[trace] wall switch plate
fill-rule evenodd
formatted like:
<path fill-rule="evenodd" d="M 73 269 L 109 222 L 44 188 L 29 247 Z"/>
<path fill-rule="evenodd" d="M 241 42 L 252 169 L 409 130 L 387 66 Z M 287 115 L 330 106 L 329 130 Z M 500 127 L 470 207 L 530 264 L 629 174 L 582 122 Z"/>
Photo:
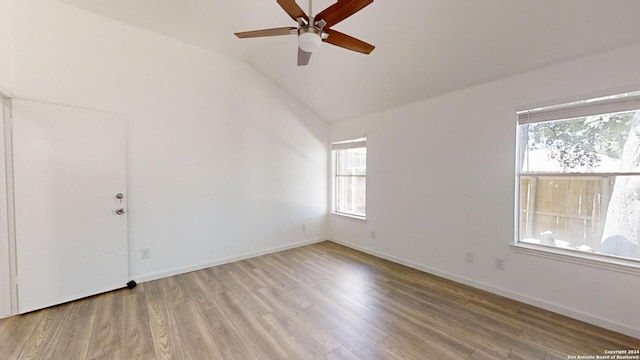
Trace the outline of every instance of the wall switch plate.
<path fill-rule="evenodd" d="M 146 259 L 151 257 L 151 249 L 149 248 L 145 248 L 141 249 L 141 257 L 142 259 Z"/>
<path fill-rule="evenodd" d="M 306 231 L 307 228 L 306 224 L 302 224 L 301 226 L 301 230 L 304 231 Z"/>
<path fill-rule="evenodd" d="M 504 270 L 505 268 L 505 260 L 502 258 L 500 258 L 496 257 L 495 262 L 495 268 L 500 270 Z"/>
<path fill-rule="evenodd" d="M 372 239 L 376 239 L 376 231 L 372 230 L 371 232 L 370 230 L 370 238 Z"/>
<path fill-rule="evenodd" d="M 466 252 L 465 255 L 465 261 L 468 263 L 474 263 L 474 253 L 472 252 Z"/>

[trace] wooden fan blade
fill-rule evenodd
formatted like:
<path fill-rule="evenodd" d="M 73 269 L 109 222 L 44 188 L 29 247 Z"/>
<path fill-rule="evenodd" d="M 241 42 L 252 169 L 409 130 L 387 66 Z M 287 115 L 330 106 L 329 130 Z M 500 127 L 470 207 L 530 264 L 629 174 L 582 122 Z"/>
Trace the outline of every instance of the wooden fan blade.
<path fill-rule="evenodd" d="M 328 28 L 340 22 L 373 2 L 373 0 L 338 0 L 336 3 L 330 6 L 315 16 L 316 21 L 323 20 L 326 22 L 325 28 Z"/>
<path fill-rule="evenodd" d="M 308 17 L 295 1 L 296 0 L 277 0 L 277 2 L 293 20 L 297 22 L 297 19 L 301 17 L 308 21 L 309 19 Z"/>
<path fill-rule="evenodd" d="M 280 28 L 275 28 L 250 31 L 234 33 L 239 38 L 248 38 L 261 37 L 274 36 L 296 34 L 297 27 L 284 27 Z"/>
<path fill-rule="evenodd" d="M 309 62 L 312 53 L 301 50 L 303 49 L 298 48 L 297 65 L 300 66 L 306 66 Z"/>
<path fill-rule="evenodd" d="M 365 54 L 369 54 L 374 50 L 375 46 L 337 31 L 329 29 L 323 31 L 329 35 L 327 39 L 323 39 L 323 41 L 343 48 L 358 52 Z"/>

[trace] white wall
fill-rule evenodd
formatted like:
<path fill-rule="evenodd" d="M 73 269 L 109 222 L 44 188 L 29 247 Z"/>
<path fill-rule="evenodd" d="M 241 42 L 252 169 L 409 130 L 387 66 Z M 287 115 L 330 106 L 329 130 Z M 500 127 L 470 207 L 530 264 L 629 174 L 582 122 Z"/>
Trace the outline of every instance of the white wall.
<path fill-rule="evenodd" d="M 335 140 L 367 134 L 368 156 L 368 221 L 364 223 L 344 219 L 334 215 L 330 217 L 329 234 L 338 241 L 448 277 L 634 335 L 640 337 L 640 318 L 636 311 L 640 294 L 637 276 L 512 252 L 509 246 L 514 236 L 515 111 L 534 104 L 592 95 L 596 93 L 640 88 L 640 44 L 479 86 L 330 126 L 330 139 Z M 498 256 L 506 259 L 506 271 L 494 270 L 494 259 Z M 475 264 L 465 263 L 465 251 L 475 252 Z M 376 230 L 376 239 L 369 238 L 371 230 Z"/>
<path fill-rule="evenodd" d="M 10 17 L 14 40 L 12 51 L 15 58 L 11 91 L 14 97 L 118 112 L 127 119 L 130 272 L 132 279 L 143 280 L 225 261 L 237 257 L 322 238 L 326 232 L 326 124 L 242 62 L 232 59 L 49 0 L 12 0 Z M 151 248 L 151 259 L 140 260 L 141 248 Z M 301 229 L 303 222 L 307 227 L 305 233 Z"/>
<path fill-rule="evenodd" d="M 11 56 L 10 47 L 11 37 L 9 15 L 10 5 L 9 0 L 0 0 L 0 92 L 7 92 L 10 84 L 11 62 Z"/>

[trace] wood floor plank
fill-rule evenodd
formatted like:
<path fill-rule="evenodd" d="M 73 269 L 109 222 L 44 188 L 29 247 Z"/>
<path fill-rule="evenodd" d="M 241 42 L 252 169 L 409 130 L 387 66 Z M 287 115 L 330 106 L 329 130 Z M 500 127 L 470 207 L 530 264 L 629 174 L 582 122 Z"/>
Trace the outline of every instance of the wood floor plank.
<path fill-rule="evenodd" d="M 190 359 L 190 358 L 184 347 L 176 326 L 171 319 L 165 299 L 161 298 L 147 301 L 147 305 L 150 328 L 153 338 L 154 353 L 157 359 Z"/>
<path fill-rule="evenodd" d="M 46 358 L 57 359 L 83 359 L 87 358 L 89 347 L 91 337 L 86 335 L 92 333 L 96 317 L 98 297 L 94 296 L 75 303 L 72 309 L 68 319 L 62 326 L 55 339 L 51 350 Z"/>
<path fill-rule="evenodd" d="M 420 352 L 419 348 L 411 344 L 404 341 L 400 338 L 396 337 L 392 335 L 390 335 L 377 344 L 377 348 L 378 347 L 382 349 L 389 354 L 394 358 L 399 360 L 410 359 L 414 359 L 437 360 L 429 356 Z"/>
<path fill-rule="evenodd" d="M 462 358 L 467 358 L 477 349 L 474 345 L 440 329 L 435 328 L 431 328 L 427 334 L 425 342 L 418 347 L 427 357 L 437 359 Z"/>
<path fill-rule="evenodd" d="M 242 282 L 246 288 L 249 291 L 265 287 L 268 285 L 262 280 L 253 272 L 248 270 L 243 266 L 239 265 L 245 262 L 241 262 L 233 263 L 229 264 L 231 269 L 230 272 Z"/>
<path fill-rule="evenodd" d="M 437 303 L 430 303 L 421 312 L 412 312 L 412 308 L 419 309 L 418 304 L 421 300 L 407 297 L 395 299 L 391 298 L 385 299 L 385 295 L 374 291 L 372 293 L 388 311 L 417 327 L 416 331 L 428 332 L 431 327 L 440 328 L 447 332 L 454 334 L 459 338 L 464 338 L 477 346 L 483 347 L 489 344 L 494 349 L 482 348 L 480 350 L 491 353 L 507 354 L 512 347 L 527 353 L 536 354 L 537 356 L 544 355 L 545 348 L 525 339 L 519 339 L 517 335 L 486 322 L 471 318 L 456 310 L 457 306 L 452 302 L 453 309 L 448 309 Z M 425 316 L 428 314 L 438 314 L 438 316 Z"/>
<path fill-rule="evenodd" d="M 23 315 L 19 315 L 0 320 L 0 354 L 1 354 L 8 359 L 17 359 L 25 347 L 30 337 L 43 316 L 47 311 L 42 310 Z"/>
<path fill-rule="evenodd" d="M 344 346 L 340 346 L 340 347 L 336 349 L 327 355 L 327 360 L 363 360 L 345 347 Z"/>
<path fill-rule="evenodd" d="M 173 276 L 163 279 L 162 280 L 162 289 L 164 293 L 164 298 L 168 306 L 173 306 L 189 300 L 191 299 L 183 283 L 183 279 L 179 276 Z"/>
<path fill-rule="evenodd" d="M 429 310 L 416 312 L 409 307 L 402 306 L 392 301 L 385 303 L 384 300 L 380 303 L 387 307 L 388 311 L 397 315 L 406 325 L 423 335 L 425 340 L 418 348 L 425 350 L 428 357 L 432 355 L 436 358 L 468 357 L 478 346 L 483 346 L 483 340 L 478 338 L 476 333 L 471 331 L 467 328 L 462 328 L 451 322 L 443 319 L 452 317 L 452 312 L 445 310 L 436 310 L 435 315 L 433 310 Z M 499 351 L 508 352 L 508 348 L 501 346 Z M 478 326 L 474 322 L 472 326 Z M 444 311 L 442 314 L 438 311 Z"/>
<path fill-rule="evenodd" d="M 41 359 L 46 359 L 46 355 L 49 348 L 55 346 L 53 340 L 63 323 L 65 318 L 69 316 L 70 311 L 74 304 L 69 303 L 58 306 L 44 313 L 24 347 L 24 348 L 18 359 L 30 360 Z"/>
<path fill-rule="evenodd" d="M 204 271 L 195 271 L 179 275 L 190 297 L 196 304 L 200 311 L 204 311 L 214 306 L 214 301 L 212 296 L 215 294 L 205 283 L 203 277 Z"/>
<path fill-rule="evenodd" d="M 221 271 L 218 267 L 212 267 L 210 268 L 204 269 L 197 272 L 197 274 L 204 282 L 207 289 L 209 289 L 209 293 L 218 294 L 223 292 L 227 290 L 220 281 L 218 276 Z"/>
<path fill-rule="evenodd" d="M 363 317 L 377 316 L 376 326 L 386 333 L 399 337 L 413 345 L 420 345 L 425 339 L 424 337 L 425 333 L 423 324 L 417 322 L 396 311 L 393 311 L 391 307 L 365 294 L 360 294 L 356 292 L 352 292 L 347 296 L 350 300 L 359 304 L 366 309 L 362 312 L 355 310 Z"/>
<path fill-rule="evenodd" d="M 296 284 L 297 291 L 302 291 L 312 298 L 309 302 L 314 304 L 315 308 L 322 309 L 328 314 L 331 314 L 342 321 L 347 321 L 352 329 L 358 333 L 368 338 L 371 342 L 376 343 L 389 335 L 366 320 L 371 318 L 361 312 L 355 311 L 357 306 L 352 303 L 345 301 L 345 297 L 333 291 L 326 285 L 318 286 L 320 285 L 313 286 L 307 282 L 301 281 Z M 289 277 L 292 282 L 296 280 L 295 276 L 286 272 L 280 274 L 279 278 L 285 278 Z"/>
<path fill-rule="evenodd" d="M 591 325 L 553 313 L 546 312 L 528 305 L 523 305 L 521 309 L 513 316 L 524 323 L 525 329 L 521 335 L 535 342 L 546 344 L 556 350 L 562 351 L 562 349 L 567 347 L 572 348 L 581 343 L 586 350 L 596 351 L 594 353 L 601 354 L 604 349 L 619 349 L 632 347 L 633 341 L 629 342 L 630 338 L 617 334 L 613 334 L 598 327 Z M 564 335 L 559 338 L 549 337 L 546 335 L 551 334 L 561 329 Z M 582 335 L 589 334 L 588 340 Z"/>
<path fill-rule="evenodd" d="M 172 312 L 173 318 L 177 326 L 177 330 L 191 359 L 220 359 L 221 355 L 211 336 L 209 331 L 195 304 L 191 300 L 178 303 L 172 307 Z"/>
<path fill-rule="evenodd" d="M 509 354 L 507 358 L 507 360 L 538 360 L 543 359 L 547 356 L 540 358 L 538 358 L 527 355 L 514 350 L 512 350 Z"/>
<path fill-rule="evenodd" d="M 498 354 L 487 352 L 481 349 L 476 349 L 471 355 L 469 358 L 471 360 L 494 360 L 507 359 L 509 353 L 503 354 L 498 355 Z"/>
<path fill-rule="evenodd" d="M 366 294 L 360 294 L 357 290 L 343 295 L 345 300 L 359 305 L 352 309 L 364 317 L 369 317 L 376 316 L 378 320 L 377 323 L 381 330 L 401 338 L 405 341 L 413 345 L 417 346 L 425 341 L 424 334 L 424 326 L 414 321 L 410 318 L 398 311 L 394 311 L 389 305 L 377 300 Z"/>
<path fill-rule="evenodd" d="M 507 312 L 504 312 L 499 309 L 492 309 L 487 307 L 483 304 L 476 301 L 470 301 L 463 306 L 477 321 L 488 321 L 493 323 L 494 325 L 507 331 L 516 334 L 521 332 L 526 323 L 520 320 L 515 318 Z"/>
<path fill-rule="evenodd" d="M 115 359 L 178 359 L 182 360 L 221 359 L 225 360 L 300 359 L 308 358 L 361 360 L 380 359 L 477 359 L 550 360 L 567 359 L 569 355 L 601 355 L 605 349 L 640 349 L 640 340 L 432 275 L 329 242 L 315 244 L 148 282 L 130 290 L 120 290 L 22 315 L 0 320 L 0 359 L 104 360 Z"/>
<path fill-rule="evenodd" d="M 156 301 L 160 300 L 165 301 L 165 295 L 163 289 L 164 278 L 159 280 L 155 280 L 144 283 L 144 288 L 146 300 L 149 302 L 152 301 Z"/>
<path fill-rule="evenodd" d="M 288 294 L 292 301 L 296 303 L 302 308 L 308 307 L 314 304 L 315 300 L 311 294 L 305 289 L 308 287 L 313 285 L 305 277 L 297 278 L 292 276 L 288 273 L 283 273 L 276 267 L 271 266 L 267 263 L 263 263 L 260 265 L 253 265 L 257 267 L 254 270 L 258 277 L 264 280 L 268 285 L 267 288 L 272 288 L 280 292 Z"/>
<path fill-rule="evenodd" d="M 333 336 L 337 340 L 350 352 L 363 359 L 388 359 L 392 357 L 376 346 L 376 343 L 384 339 L 386 335 L 377 341 L 373 341 L 365 336 L 355 328 L 350 325 L 350 323 L 334 313 L 327 313 L 314 306 L 304 310 L 302 313 L 307 315 L 317 326 Z"/>
<path fill-rule="evenodd" d="M 146 293 L 143 288 L 145 284 L 141 284 L 129 291 L 123 292 L 123 299 L 124 335 L 121 341 L 121 346 L 122 352 L 130 359 L 142 360 L 155 358 L 155 351 L 153 345 L 153 335 L 149 323 L 149 316 L 147 304 Z"/>
<path fill-rule="evenodd" d="M 366 319 L 372 319 L 366 308 L 359 304 L 354 302 L 346 295 L 337 289 L 328 285 L 324 285 L 308 286 L 305 282 L 301 282 L 297 285 L 309 294 L 314 294 L 314 306 L 321 308 L 330 313 L 337 315 L 340 319 L 348 319 L 352 327 L 362 334 L 368 337 L 375 343 L 388 335 L 378 328 L 367 321 Z M 286 272 L 280 273 L 281 278 L 289 278 L 293 283 L 298 278 L 293 274 Z M 276 266 L 276 264 L 271 262 L 265 262 L 265 266 Z M 381 324 L 380 320 L 375 322 Z"/>
<path fill-rule="evenodd" d="M 93 359 L 119 350 L 122 342 L 123 321 L 122 296 L 122 290 L 120 290 L 96 296 L 97 308 L 96 317 L 86 358 Z"/>
<path fill-rule="evenodd" d="M 279 289 L 271 287 L 263 287 L 265 288 L 256 289 L 254 292 L 262 301 L 264 303 L 272 309 L 276 309 L 282 312 L 293 314 L 309 306 L 307 303 L 301 304 L 297 302 L 293 297 L 287 296 L 291 293 L 284 292 Z"/>
<path fill-rule="evenodd" d="M 288 354 L 259 323 L 252 313 L 245 309 L 241 303 L 230 293 L 225 292 L 215 296 L 216 301 L 224 311 L 240 334 L 251 348 L 252 351 L 261 359 L 283 359 L 288 357 Z"/>
<path fill-rule="evenodd" d="M 128 357 L 124 356 L 121 350 L 117 348 L 117 350 L 112 351 L 102 355 L 98 356 L 97 357 L 88 359 L 89 360 L 128 360 Z"/>
<path fill-rule="evenodd" d="M 236 299 L 241 302 L 245 309 L 247 310 L 256 318 L 260 317 L 273 311 L 273 309 L 263 301 L 253 292 L 248 288 L 230 271 L 221 271 L 218 276 L 222 283 L 227 289 L 226 293 L 230 293 L 234 294 Z"/>
<path fill-rule="evenodd" d="M 556 353 L 552 351 L 547 351 L 547 352 L 544 358 L 546 360 L 566 360 L 568 357 L 568 355 L 575 355 L 573 354 L 562 354 Z"/>
<path fill-rule="evenodd" d="M 584 341 L 581 339 L 576 339 L 570 336 L 557 336 L 538 329 L 534 329 L 526 327 L 519 336 L 522 338 L 545 347 L 548 350 L 552 350 L 561 353 L 569 353 L 572 349 L 579 348 L 583 350 L 586 354 L 599 355 L 605 355 L 604 352 L 603 344 L 594 343 L 589 341 Z"/>
<path fill-rule="evenodd" d="M 314 321 L 305 312 L 298 312 L 294 314 L 290 314 L 279 312 L 274 312 L 274 317 L 278 320 L 280 324 L 285 325 L 297 336 L 301 338 L 301 341 L 316 349 L 321 353 L 325 355 L 331 352 L 340 346 L 341 342 L 337 341 L 333 335 L 316 326 Z M 313 334 L 313 336 L 309 336 L 306 334 Z"/>
<path fill-rule="evenodd" d="M 298 328 L 288 319 L 282 316 L 278 316 L 280 312 L 274 312 L 263 316 L 258 319 L 266 330 L 283 348 L 287 353 L 289 358 L 296 359 L 324 359 L 326 354 L 334 350 L 338 345 L 333 348 L 324 351 L 312 337 L 304 336 Z"/>
<path fill-rule="evenodd" d="M 501 322 L 483 313 L 472 313 L 467 306 L 452 302 L 448 303 L 442 300 L 426 299 L 423 295 L 416 296 L 410 293 L 406 293 L 401 290 L 392 290 L 385 293 L 374 291 L 370 292 L 372 296 L 390 306 L 390 311 L 396 312 L 400 316 L 407 316 L 412 321 L 418 321 L 430 327 L 443 328 L 455 328 L 468 333 L 473 331 L 475 327 L 479 332 L 489 331 L 493 331 L 510 334 L 518 334 L 521 330 L 520 324 L 513 324 L 510 322 Z M 475 324 L 474 328 L 470 328 L 467 324 Z M 449 330 L 453 334 L 457 332 L 454 330 Z"/>
<path fill-rule="evenodd" d="M 242 337 L 219 305 L 214 301 L 211 307 L 201 314 L 223 359 L 240 360 L 253 360 L 258 358 L 246 344 L 246 340 Z"/>
<path fill-rule="evenodd" d="M 329 284 L 344 290 L 348 290 L 354 288 L 355 286 L 353 282 L 345 276 L 349 273 L 342 272 L 335 268 L 333 268 L 329 265 L 310 261 L 306 261 L 304 264 L 306 267 L 304 274 L 306 274 L 311 268 L 315 277 L 317 276 L 321 278 L 325 284 Z M 290 261 L 281 257 L 274 257 L 276 263 L 280 265 L 282 268 L 286 269 Z M 369 291 L 369 287 L 364 287 L 366 288 L 363 292 Z"/>

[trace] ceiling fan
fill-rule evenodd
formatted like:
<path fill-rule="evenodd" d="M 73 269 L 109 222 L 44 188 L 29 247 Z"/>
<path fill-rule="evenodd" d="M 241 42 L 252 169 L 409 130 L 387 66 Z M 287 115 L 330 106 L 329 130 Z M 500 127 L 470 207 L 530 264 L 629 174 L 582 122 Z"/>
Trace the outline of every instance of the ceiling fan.
<path fill-rule="evenodd" d="M 314 16 L 312 12 L 312 0 L 309 0 L 309 15 L 305 14 L 303 10 L 296 4 L 295 0 L 277 0 L 277 2 L 290 17 L 298 23 L 298 27 L 284 27 L 234 33 L 239 38 L 248 38 L 287 35 L 298 35 L 298 55 L 297 62 L 298 66 L 307 65 L 313 52 L 319 49 L 322 41 L 347 49 L 365 54 L 369 54 L 375 47 L 370 44 L 337 31 L 330 28 L 373 2 L 373 0 L 340 0 Z"/>

